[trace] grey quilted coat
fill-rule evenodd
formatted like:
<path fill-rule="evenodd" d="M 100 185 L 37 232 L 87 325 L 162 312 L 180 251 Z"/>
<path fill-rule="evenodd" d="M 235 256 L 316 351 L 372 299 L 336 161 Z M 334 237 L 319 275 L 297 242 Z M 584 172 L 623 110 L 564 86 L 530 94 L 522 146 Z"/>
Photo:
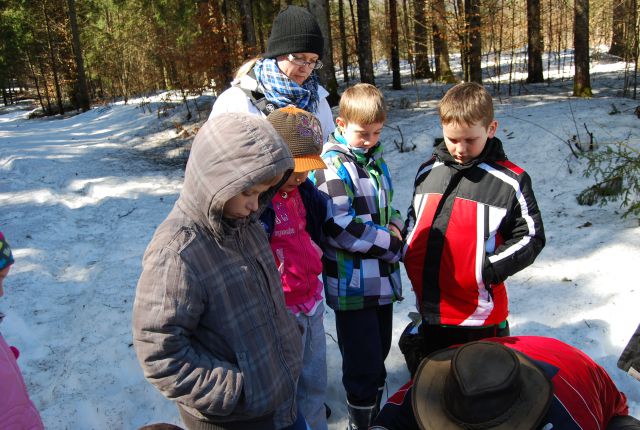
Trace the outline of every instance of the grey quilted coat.
<path fill-rule="evenodd" d="M 186 169 L 184 183 L 180 196 L 169 215 L 156 231 L 144 255 L 142 272 L 137 287 L 133 315 L 133 333 L 134 347 L 146 378 L 168 398 L 177 402 L 180 408 L 198 419 L 217 423 L 250 420 L 275 414 L 276 428 L 291 424 L 296 416 L 295 388 L 301 365 L 300 332 L 294 318 L 286 309 L 280 280 L 266 235 L 255 214 L 243 220 L 230 221 L 222 218 L 223 205 L 227 200 L 253 185 L 267 181 L 293 168 L 293 160 L 287 147 L 266 120 L 247 113 L 226 113 L 208 121 L 196 135 Z M 278 187 L 274 187 L 259 198 L 262 211 Z"/>

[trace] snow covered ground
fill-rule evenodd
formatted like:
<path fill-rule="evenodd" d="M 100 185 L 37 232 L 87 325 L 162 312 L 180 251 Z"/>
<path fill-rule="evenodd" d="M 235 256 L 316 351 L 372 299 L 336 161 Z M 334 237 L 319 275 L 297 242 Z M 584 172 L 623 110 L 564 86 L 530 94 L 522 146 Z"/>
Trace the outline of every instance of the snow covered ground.
<path fill-rule="evenodd" d="M 20 363 L 30 392 L 48 429 L 134 429 L 152 422 L 180 423 L 176 408 L 145 381 L 131 345 L 131 310 L 143 252 L 156 227 L 171 209 L 182 184 L 181 149 L 186 140 L 176 138 L 174 121 L 181 122 L 186 112 L 179 107 L 160 117 L 157 109 L 167 105 L 160 95 L 143 99 L 109 105 L 67 118 L 27 120 L 27 110 L 3 109 L 0 116 L 0 227 L 14 248 L 16 262 L 6 282 L 0 309 L 7 315 L 0 328 L 7 341 L 21 349 Z M 554 336 L 585 351 L 608 370 L 621 390 L 627 394 L 632 413 L 640 417 L 640 383 L 616 368 L 616 359 L 640 320 L 640 227 L 637 218 L 622 219 L 618 205 L 583 207 L 577 204 L 576 195 L 594 180 L 582 176 L 587 162 L 573 158 L 565 141 L 577 133 L 586 141 L 585 123 L 601 147 L 621 140 L 640 148 L 640 120 L 632 113 L 639 102 L 619 97 L 624 64 L 603 60 L 592 65 L 593 100 L 570 98 L 572 81 L 558 79 L 551 84 L 515 85 L 510 97 L 503 82 L 500 96 L 495 97 L 499 134 L 509 158 L 529 171 L 544 220 L 548 245 L 532 266 L 508 280 L 512 333 Z M 385 128 L 382 138 L 396 190 L 394 205 L 406 214 L 417 166 L 431 154 L 433 140 L 441 135 L 434 106 L 448 86 L 422 83 L 417 89 L 405 82 L 405 89 L 394 93 L 389 89 L 390 75 L 378 74 L 377 83 L 386 93 L 390 108 L 388 126 L 399 127 L 407 146 L 416 145 L 415 151 L 400 153 L 392 142 L 401 140 L 397 129 Z M 326 316 L 329 374 L 327 402 L 333 410 L 330 429 L 344 429 L 346 412 L 333 314 L 329 309 Z M 404 383 L 408 375 L 397 342 L 415 300 L 404 274 L 405 299 L 394 310 L 394 342 L 387 362 L 389 393 Z M 198 98 L 203 120 L 212 98 Z M 610 116 L 613 104 L 621 113 Z"/>

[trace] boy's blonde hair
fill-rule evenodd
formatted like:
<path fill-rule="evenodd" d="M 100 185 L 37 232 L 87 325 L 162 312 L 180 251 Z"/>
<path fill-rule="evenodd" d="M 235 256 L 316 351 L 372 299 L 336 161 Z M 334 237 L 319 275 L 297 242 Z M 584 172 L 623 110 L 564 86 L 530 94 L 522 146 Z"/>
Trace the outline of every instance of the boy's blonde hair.
<path fill-rule="evenodd" d="M 494 114 L 492 98 L 486 89 L 481 85 L 474 82 L 467 82 L 458 84 L 448 90 L 437 106 L 441 124 L 445 125 L 450 124 L 457 124 L 471 126 L 476 124 L 480 124 L 484 127 L 488 127 L 494 119 Z"/>
<path fill-rule="evenodd" d="M 377 123 L 383 123 L 386 119 L 386 112 L 383 94 L 374 85 L 363 83 L 359 83 L 346 89 L 341 97 L 339 105 L 339 116 L 343 119 L 345 123 L 354 123 L 362 125 L 367 125 Z"/>

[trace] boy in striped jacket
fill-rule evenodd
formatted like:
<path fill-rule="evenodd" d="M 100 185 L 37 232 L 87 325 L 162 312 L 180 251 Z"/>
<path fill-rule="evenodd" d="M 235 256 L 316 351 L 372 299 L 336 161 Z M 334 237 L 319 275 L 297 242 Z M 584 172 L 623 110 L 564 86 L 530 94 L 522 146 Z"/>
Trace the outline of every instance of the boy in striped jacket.
<path fill-rule="evenodd" d="M 448 346 L 495 336 L 508 336 L 508 301 L 504 280 L 533 263 L 545 243 L 542 220 L 528 174 L 507 159 L 499 139 L 495 137 L 498 122 L 494 119 L 491 95 L 480 85 L 475 83 L 461 83 L 446 92 L 438 107 L 445 140 L 435 148 L 433 157 L 419 168 L 415 181 L 414 192 L 404 231 L 406 242 L 403 261 L 417 298 L 417 305 L 423 319 L 419 331 L 423 341 L 422 356 Z"/>
<path fill-rule="evenodd" d="M 393 189 L 389 172 L 382 156 L 382 146 L 378 141 L 386 116 L 383 94 L 371 84 L 358 84 L 347 89 L 341 97 L 337 127 L 324 145 L 322 157 L 328 168 L 315 171 L 314 178 L 319 191 L 330 196 L 330 215 L 325 223 L 326 239 L 323 244 L 323 277 L 327 304 L 335 311 L 338 342 L 342 356 L 343 382 L 347 396 L 349 416 L 349 430 L 366 429 L 377 412 L 386 378 L 384 362 L 390 349 L 392 330 L 392 303 L 401 299 L 401 283 L 398 263 L 403 247 L 400 231 L 404 223 L 399 212 L 391 206 Z"/>

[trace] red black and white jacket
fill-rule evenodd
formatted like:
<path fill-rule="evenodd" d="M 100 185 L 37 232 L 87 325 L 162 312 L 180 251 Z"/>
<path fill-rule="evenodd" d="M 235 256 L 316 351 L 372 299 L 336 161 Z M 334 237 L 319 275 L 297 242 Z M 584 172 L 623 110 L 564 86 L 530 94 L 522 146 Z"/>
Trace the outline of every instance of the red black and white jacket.
<path fill-rule="evenodd" d="M 447 150 L 444 142 L 435 148 L 433 158 L 419 167 L 414 186 L 414 192 L 403 235 L 406 239 L 404 254 L 404 264 L 417 298 L 417 304 L 424 320 L 429 324 L 464 326 L 486 326 L 500 323 L 508 317 L 508 303 L 504 280 L 532 263 L 545 245 L 545 239 L 541 217 L 528 174 L 521 168 L 507 160 L 499 138 L 488 139 L 483 152 L 474 160 L 465 164 L 457 164 Z"/>

